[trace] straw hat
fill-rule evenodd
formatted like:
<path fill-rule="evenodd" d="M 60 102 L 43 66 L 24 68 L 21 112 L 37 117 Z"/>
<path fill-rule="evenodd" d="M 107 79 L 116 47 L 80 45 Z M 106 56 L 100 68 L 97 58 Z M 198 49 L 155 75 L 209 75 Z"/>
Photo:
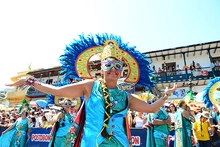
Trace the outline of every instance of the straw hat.
<path fill-rule="evenodd" d="M 205 111 L 204 111 L 199 115 L 202 116 L 208 119 L 210 118 L 210 116 L 209 112 Z"/>

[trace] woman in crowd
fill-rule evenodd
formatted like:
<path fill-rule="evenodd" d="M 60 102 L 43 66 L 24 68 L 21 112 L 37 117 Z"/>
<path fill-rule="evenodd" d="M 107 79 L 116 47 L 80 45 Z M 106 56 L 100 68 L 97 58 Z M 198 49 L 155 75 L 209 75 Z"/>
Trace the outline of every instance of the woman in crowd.
<path fill-rule="evenodd" d="M 136 51 L 131 47 L 127 47 L 127 44 L 123 44 L 117 37 L 104 35 L 102 36 L 97 35 L 96 39 L 99 40 L 95 42 L 93 36 L 89 36 L 85 38 L 82 35 L 80 42 L 75 42 L 66 49 L 68 50 L 64 56 L 62 56 L 62 63 L 66 64 L 68 61 L 68 68 L 72 64 L 76 66 L 70 69 L 66 68 L 67 75 L 63 77 L 68 77 L 68 75 L 78 73 L 78 77 L 86 78 L 82 76 L 85 72 L 86 67 L 84 68 L 86 62 L 97 50 L 97 54 L 102 48 L 101 63 L 101 67 L 103 76 L 103 80 L 84 80 L 77 83 L 73 83 L 69 85 L 58 87 L 41 83 L 32 77 L 25 79 L 21 79 L 12 84 L 8 84 L 8 86 L 29 85 L 43 92 L 62 97 L 74 98 L 84 96 L 85 106 L 85 124 L 83 128 L 82 140 L 79 144 L 83 147 L 88 147 L 86 146 L 95 147 L 97 146 L 102 147 L 129 147 L 129 142 L 127 136 L 127 132 L 124 128 L 124 121 L 129 108 L 138 112 L 157 112 L 167 99 L 168 95 L 172 93 L 176 89 L 176 85 L 171 89 L 166 89 L 164 96 L 154 103 L 150 105 L 138 99 L 135 95 L 129 94 L 124 90 L 118 89 L 117 84 L 118 80 L 121 76 L 123 69 L 123 58 L 128 59 L 127 64 L 131 66 L 130 73 L 127 78 L 127 80 L 134 83 L 138 81 L 152 89 L 153 83 L 151 80 L 151 72 L 148 65 L 150 63 L 146 60 L 146 56 Z M 139 63 L 132 59 L 142 60 L 138 62 L 143 66 L 137 69 L 136 67 Z M 63 61 L 65 57 L 69 58 L 73 54 L 74 60 L 67 60 Z M 62 114 L 58 115 L 56 120 L 60 120 Z M 70 70 L 74 70 L 74 72 L 70 72 Z M 70 61 L 74 61 L 71 64 Z"/>
<path fill-rule="evenodd" d="M 175 122 L 175 113 L 177 110 L 176 106 L 175 106 L 172 102 L 169 106 L 171 112 L 169 113 L 168 113 L 171 119 L 171 125 L 174 126 Z"/>
<path fill-rule="evenodd" d="M 133 121 L 135 124 L 135 128 L 142 128 L 146 122 L 146 117 L 144 117 L 142 112 L 136 112 L 136 116 L 135 116 Z"/>
<path fill-rule="evenodd" d="M 46 116 L 42 116 L 41 118 L 40 127 L 43 128 L 47 128 L 50 124 L 47 120 Z"/>
<path fill-rule="evenodd" d="M 31 128 L 35 127 L 36 121 L 35 117 L 32 116 L 32 118 L 31 116 L 28 123 Z"/>
<path fill-rule="evenodd" d="M 30 128 L 30 126 L 28 126 L 28 117 L 27 119 L 28 112 L 24 110 L 20 113 L 21 117 L 16 120 L 16 122 L 4 131 L 2 132 L 2 136 L 0 138 L 0 147 L 24 147 L 26 142 L 26 137 L 28 128 Z"/>
<path fill-rule="evenodd" d="M 168 141 L 168 145 L 169 147 L 173 147 L 174 146 L 175 134 L 175 114 L 177 110 L 176 105 L 175 107 L 174 103 L 170 103 L 169 107 L 170 109 L 170 113 L 168 113 L 171 119 L 171 124 L 170 133 L 168 139 L 169 137 Z"/>

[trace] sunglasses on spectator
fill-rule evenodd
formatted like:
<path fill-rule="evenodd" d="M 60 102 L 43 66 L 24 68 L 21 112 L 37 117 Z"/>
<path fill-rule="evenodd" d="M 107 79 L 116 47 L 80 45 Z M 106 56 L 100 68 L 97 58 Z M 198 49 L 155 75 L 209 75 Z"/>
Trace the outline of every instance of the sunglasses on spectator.
<path fill-rule="evenodd" d="M 104 71 L 108 71 L 114 67 L 114 68 L 120 72 L 123 70 L 123 63 L 120 61 L 116 61 L 118 60 L 114 61 L 106 60 L 102 62 L 102 66 L 101 67 Z"/>

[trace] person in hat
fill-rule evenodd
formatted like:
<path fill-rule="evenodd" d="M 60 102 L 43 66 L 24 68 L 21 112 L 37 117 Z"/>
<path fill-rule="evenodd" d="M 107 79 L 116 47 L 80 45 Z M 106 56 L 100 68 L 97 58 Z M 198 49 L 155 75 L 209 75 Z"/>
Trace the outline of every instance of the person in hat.
<path fill-rule="evenodd" d="M 191 114 L 188 108 L 189 108 L 184 100 L 180 100 L 178 104 L 178 109 L 175 114 L 175 135 L 174 146 L 177 147 L 181 146 L 186 147 L 192 147 L 191 133 L 192 127 L 192 123 L 195 122 L 195 118 Z"/>
<path fill-rule="evenodd" d="M 211 147 L 211 135 L 212 137 L 214 133 L 214 129 L 211 124 L 209 120 L 210 116 L 210 113 L 207 111 L 203 111 L 200 115 L 200 119 L 199 119 L 194 123 L 193 127 L 193 131 L 195 139 L 195 142 L 198 143 L 199 147 Z"/>
<path fill-rule="evenodd" d="M 145 102 L 138 99 L 137 96 L 130 94 L 125 90 L 119 88 L 117 83 L 122 74 L 125 63 L 129 69 L 129 73 L 124 81 L 126 83 L 139 84 L 147 87 L 152 90 L 155 85 L 155 81 L 152 81 L 152 72 L 150 68 L 150 63 L 148 60 L 146 55 L 139 52 L 134 47 L 130 47 L 127 43 L 122 43 L 121 38 L 117 36 L 105 34 L 97 35 L 93 36 L 89 35 L 85 37 L 81 34 L 80 40 L 76 40 L 65 49 L 65 53 L 60 58 L 62 64 L 61 67 L 65 74 L 62 78 L 63 81 L 67 81 L 70 79 L 83 79 L 82 81 L 59 87 L 55 87 L 51 85 L 45 84 L 32 77 L 25 79 L 21 79 L 11 84 L 7 84 L 7 86 L 13 86 L 26 85 L 31 86 L 40 91 L 51 94 L 55 96 L 74 98 L 84 96 L 85 121 L 83 127 L 83 131 L 78 134 L 76 138 L 82 138 L 81 140 L 74 144 L 75 146 L 90 147 L 127 147 L 131 145 L 131 137 L 128 137 L 130 130 L 124 127 L 126 116 L 129 108 L 138 112 L 157 112 L 167 99 L 169 94 L 176 90 L 176 84 L 170 89 L 166 88 L 163 96 L 159 100 L 152 104 L 148 104 Z M 89 68 L 88 64 L 91 57 L 101 52 L 101 63 L 102 79 L 95 80 L 88 70 Z"/>
<path fill-rule="evenodd" d="M 14 124 L 9 127 L 4 131 L 2 132 L 2 136 L 0 138 L 0 147 L 24 147 L 26 143 L 27 130 L 31 127 L 28 124 L 28 120 L 30 120 L 26 117 L 28 116 L 28 112 L 26 110 L 22 110 L 20 113 L 20 117 L 18 118 Z M 30 137 L 29 135 L 28 137 Z"/>

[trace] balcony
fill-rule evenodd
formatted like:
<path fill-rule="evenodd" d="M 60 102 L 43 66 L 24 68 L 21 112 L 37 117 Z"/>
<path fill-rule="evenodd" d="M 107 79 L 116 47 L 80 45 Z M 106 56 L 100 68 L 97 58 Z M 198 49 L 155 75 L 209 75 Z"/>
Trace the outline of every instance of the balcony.
<path fill-rule="evenodd" d="M 32 98 L 41 97 L 45 97 L 47 94 L 37 90 L 31 87 L 27 90 L 26 96 Z"/>
<path fill-rule="evenodd" d="M 160 72 L 162 73 L 155 73 L 156 77 L 157 77 L 156 79 L 157 83 L 167 83 L 180 82 L 184 82 L 189 80 L 190 77 L 192 81 L 205 80 L 212 79 L 212 78 L 220 76 L 220 67 L 216 67 L 211 69 L 210 67 L 205 67 L 200 71 L 196 71 L 198 70 L 191 72 L 190 70 L 174 71 Z"/>
<path fill-rule="evenodd" d="M 11 99 L 15 98 L 16 99 L 20 99 L 25 98 L 26 92 L 27 94 L 27 89 L 21 90 L 23 89 L 16 89 L 13 91 L 7 92 L 5 96 L 6 99 Z"/>

